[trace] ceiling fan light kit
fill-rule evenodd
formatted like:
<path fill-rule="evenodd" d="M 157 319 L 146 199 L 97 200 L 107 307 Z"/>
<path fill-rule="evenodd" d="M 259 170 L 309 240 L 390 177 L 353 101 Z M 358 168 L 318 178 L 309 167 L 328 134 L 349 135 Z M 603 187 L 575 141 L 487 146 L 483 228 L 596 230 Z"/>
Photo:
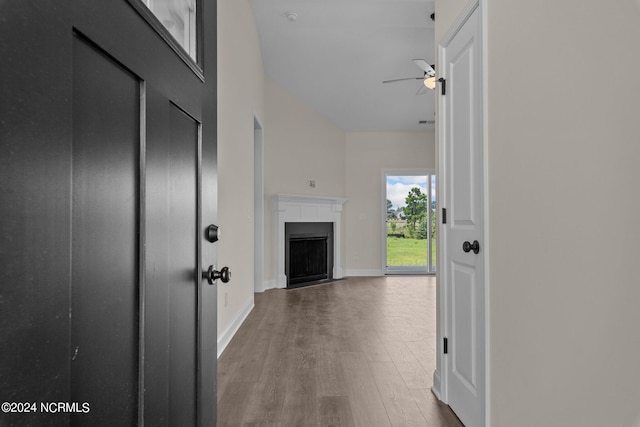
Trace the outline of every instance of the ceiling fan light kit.
<path fill-rule="evenodd" d="M 423 83 L 426 88 L 434 90 L 436 85 L 436 81 L 435 77 L 429 77 L 425 79 L 424 79 Z"/>
<path fill-rule="evenodd" d="M 425 88 L 432 90 L 436 88 L 436 74 L 434 66 L 428 64 L 426 60 L 422 59 L 413 59 L 412 61 L 417 67 L 421 69 L 424 73 L 422 77 L 411 77 L 407 78 L 395 79 L 383 81 L 383 83 L 388 83 L 407 80 L 422 80 L 424 87 L 421 87 L 416 94 L 417 95 L 423 94 L 427 92 Z"/>

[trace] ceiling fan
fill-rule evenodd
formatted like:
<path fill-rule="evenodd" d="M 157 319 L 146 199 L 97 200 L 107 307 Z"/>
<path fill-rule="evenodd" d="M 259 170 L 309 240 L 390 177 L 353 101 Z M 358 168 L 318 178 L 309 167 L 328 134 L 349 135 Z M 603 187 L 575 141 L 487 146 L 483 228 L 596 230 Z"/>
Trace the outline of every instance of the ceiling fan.
<path fill-rule="evenodd" d="M 383 81 L 382 83 L 389 83 L 408 80 L 422 80 L 423 84 L 415 95 L 420 95 L 426 93 L 428 89 L 435 89 L 436 81 L 435 77 L 436 73 L 433 67 L 427 63 L 424 59 L 412 59 L 413 63 L 424 72 L 423 76 L 419 77 L 414 77 L 395 79 Z"/>

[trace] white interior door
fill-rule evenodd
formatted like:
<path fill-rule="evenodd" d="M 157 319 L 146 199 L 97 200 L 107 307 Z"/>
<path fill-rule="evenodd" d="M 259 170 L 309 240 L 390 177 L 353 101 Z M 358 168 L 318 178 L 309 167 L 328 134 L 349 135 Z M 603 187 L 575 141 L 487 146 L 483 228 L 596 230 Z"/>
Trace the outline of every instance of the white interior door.
<path fill-rule="evenodd" d="M 446 163 L 447 221 L 445 226 L 446 250 L 444 279 L 446 296 L 446 334 L 448 346 L 446 360 L 447 401 L 466 427 L 484 426 L 485 373 L 484 252 L 483 184 L 482 91 L 479 12 L 477 8 L 443 50 L 442 76 L 445 80 L 446 93 L 442 99 L 444 114 L 444 139 Z"/>

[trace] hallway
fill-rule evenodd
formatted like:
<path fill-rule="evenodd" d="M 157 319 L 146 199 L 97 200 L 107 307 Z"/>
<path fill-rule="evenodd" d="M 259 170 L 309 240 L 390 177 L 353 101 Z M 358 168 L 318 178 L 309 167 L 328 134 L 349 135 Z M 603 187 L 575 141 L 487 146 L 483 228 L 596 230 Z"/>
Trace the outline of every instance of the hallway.
<path fill-rule="evenodd" d="M 436 293 L 434 277 L 416 276 L 392 276 L 388 277 L 354 277 L 328 284 L 293 290 L 274 289 L 255 295 L 255 307 L 218 361 L 218 426 L 365 426 L 369 427 L 405 425 L 435 427 L 460 427 L 460 423 L 448 407 L 438 402 L 430 390 L 435 366 L 436 321 L 435 310 Z"/>

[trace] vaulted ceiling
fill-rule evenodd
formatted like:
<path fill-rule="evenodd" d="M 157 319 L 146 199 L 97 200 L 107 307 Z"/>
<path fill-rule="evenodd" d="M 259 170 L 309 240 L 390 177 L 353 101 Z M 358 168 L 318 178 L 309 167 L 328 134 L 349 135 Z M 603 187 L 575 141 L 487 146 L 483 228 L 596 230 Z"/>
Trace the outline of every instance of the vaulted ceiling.
<path fill-rule="evenodd" d="M 435 63 L 434 24 L 430 17 L 434 10 L 434 1 L 372 0 L 249 0 L 257 27 L 266 76 L 287 89 L 344 131 L 420 131 L 433 130 L 435 98 L 433 89 L 422 95 L 415 95 L 422 84 L 421 79 L 383 84 L 383 80 L 422 76 L 423 72 L 413 63 L 412 59 L 425 59 L 430 65 Z M 418 124 L 426 120 L 430 124 Z"/>

